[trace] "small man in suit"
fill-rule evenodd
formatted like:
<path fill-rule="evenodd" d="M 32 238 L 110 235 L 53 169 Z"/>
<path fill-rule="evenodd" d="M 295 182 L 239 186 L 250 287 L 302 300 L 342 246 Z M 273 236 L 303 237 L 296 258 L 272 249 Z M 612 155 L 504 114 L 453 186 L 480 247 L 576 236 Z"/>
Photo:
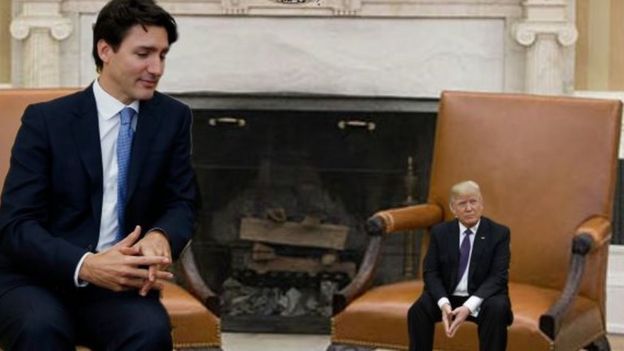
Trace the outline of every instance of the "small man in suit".
<path fill-rule="evenodd" d="M 512 323 L 513 317 L 508 292 L 508 272 L 510 260 L 510 232 L 507 227 L 482 216 L 484 205 L 479 185 L 473 181 L 464 181 L 452 186 L 450 193 L 450 209 L 457 219 L 439 224 L 432 228 L 430 245 L 424 261 L 424 281 L 425 285 L 422 295 L 411 307 L 408 312 L 408 331 L 410 339 L 410 351 L 432 351 L 433 345 L 435 323 L 442 320 L 447 337 L 453 337 L 465 320 L 477 323 L 481 351 L 501 351 L 506 349 L 507 341 L 507 326 Z"/>
<path fill-rule="evenodd" d="M 10 169 L 5 181 L 0 209 L 0 348 L 7 350 L 74 350 L 77 342 L 96 350 L 172 350 L 169 318 L 159 299 L 163 279 L 171 279 L 172 275 L 166 269 L 185 247 L 193 231 L 198 195 L 190 154 L 191 111 L 187 106 L 155 90 L 164 70 L 166 55 L 177 38 L 177 26 L 173 17 L 152 0 L 111 0 L 102 9 L 94 26 L 93 54 L 99 76 L 89 87 L 80 92 L 51 101 L 29 106 L 24 113 L 12 152 Z"/>

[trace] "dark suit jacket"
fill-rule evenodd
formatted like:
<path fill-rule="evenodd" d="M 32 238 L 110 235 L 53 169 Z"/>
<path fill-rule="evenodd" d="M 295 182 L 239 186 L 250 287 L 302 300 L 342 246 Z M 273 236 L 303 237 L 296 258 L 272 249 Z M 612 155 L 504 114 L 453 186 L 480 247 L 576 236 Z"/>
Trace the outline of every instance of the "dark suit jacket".
<path fill-rule="evenodd" d="M 95 250 L 98 241 L 103 191 L 103 174 L 97 110 L 91 85 L 86 90 L 51 101 L 29 106 L 24 113 L 12 152 L 10 169 L 5 181 L 0 209 L 0 296 L 9 289 L 25 282 L 52 284 L 56 286 L 74 287 L 73 275 L 79 259 L 87 252 Z M 156 227 L 164 229 L 169 237 L 173 255 L 177 257 L 191 236 L 196 215 L 195 205 L 198 193 L 190 158 L 190 138 L 191 112 L 188 106 L 157 92 L 151 100 L 141 102 L 130 162 L 128 197 L 124 232 L 128 233 L 136 225 L 141 225 L 144 231 Z"/>
<path fill-rule="evenodd" d="M 508 294 L 508 272 L 510 260 L 510 232 L 508 227 L 499 224 L 485 217 L 482 217 L 474 241 L 468 276 L 468 293 L 484 299 L 497 294 Z M 430 245 L 424 261 L 424 273 L 425 290 L 437 301 L 443 297 L 447 297 L 453 293 L 458 282 L 459 248 L 459 220 L 454 220 L 438 224 L 432 228 Z"/>

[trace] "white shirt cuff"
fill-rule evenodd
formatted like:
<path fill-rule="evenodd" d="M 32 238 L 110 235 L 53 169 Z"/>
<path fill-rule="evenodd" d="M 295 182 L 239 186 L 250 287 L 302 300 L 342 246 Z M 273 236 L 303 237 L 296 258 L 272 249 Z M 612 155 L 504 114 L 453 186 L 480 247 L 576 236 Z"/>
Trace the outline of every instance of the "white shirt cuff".
<path fill-rule="evenodd" d="M 463 306 L 465 306 L 470 310 L 471 314 L 471 316 L 476 317 L 477 317 L 480 310 L 480 306 L 483 301 L 483 299 L 479 297 L 473 295 L 468 298 L 463 304 Z"/>
<path fill-rule="evenodd" d="M 86 257 L 91 254 L 93 254 L 90 252 L 86 252 L 79 261 L 76 267 L 74 274 L 74 282 L 76 287 L 85 287 L 90 283 L 80 280 L 79 277 L 79 273 L 82 266 Z"/>
<path fill-rule="evenodd" d="M 450 306 L 450 302 L 448 298 L 444 297 L 443 297 L 439 299 L 437 303 L 441 311 L 442 309 L 442 308 L 445 304 L 449 304 Z"/>

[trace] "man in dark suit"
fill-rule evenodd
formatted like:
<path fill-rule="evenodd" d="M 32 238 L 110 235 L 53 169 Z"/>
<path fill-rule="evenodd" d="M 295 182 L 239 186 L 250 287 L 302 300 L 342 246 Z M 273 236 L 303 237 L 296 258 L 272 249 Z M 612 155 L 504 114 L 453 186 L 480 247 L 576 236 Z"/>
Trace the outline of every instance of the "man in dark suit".
<path fill-rule="evenodd" d="M 513 320 L 508 292 L 508 273 L 510 258 L 510 232 L 508 228 L 482 216 L 483 208 L 483 201 L 479 185 L 472 181 L 464 181 L 453 186 L 450 195 L 450 209 L 457 219 L 432 227 L 430 245 L 424 261 L 424 281 L 425 285 L 422 295 L 411 307 L 408 312 L 408 331 L 410 338 L 410 351 L 432 350 L 435 323 L 442 320 L 447 337 L 453 337 L 461 324 L 467 320 L 477 323 L 481 351 L 501 351 L 506 349 L 507 339 L 507 327 Z"/>
<path fill-rule="evenodd" d="M 191 113 L 187 106 L 155 91 L 158 82 L 163 73 L 166 54 L 178 37 L 175 20 L 152 0 L 111 0 L 101 11 L 94 26 L 93 54 L 99 74 L 98 79 L 84 91 L 48 102 L 29 106 L 26 110 L 12 151 L 11 164 L 4 186 L 0 211 L 0 347 L 5 350 L 73 350 L 78 342 L 97 350 L 172 350 L 169 317 L 158 299 L 161 280 L 173 277 L 166 269 L 186 245 L 192 232 L 196 214 L 197 189 L 190 159 L 190 137 Z"/>

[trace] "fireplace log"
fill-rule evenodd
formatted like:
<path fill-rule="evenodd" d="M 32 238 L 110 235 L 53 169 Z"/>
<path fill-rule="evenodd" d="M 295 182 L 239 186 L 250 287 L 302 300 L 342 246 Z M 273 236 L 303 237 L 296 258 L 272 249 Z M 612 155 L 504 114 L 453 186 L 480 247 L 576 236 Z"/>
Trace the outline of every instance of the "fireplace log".
<path fill-rule="evenodd" d="M 251 256 L 252 260 L 257 261 L 266 261 L 274 259 L 276 256 L 275 250 L 271 247 L 267 245 L 257 242 L 255 242 L 252 247 Z"/>
<path fill-rule="evenodd" d="M 240 238 L 246 240 L 277 244 L 299 246 L 322 248 L 340 250 L 344 250 L 347 236 L 349 230 L 348 226 L 331 224 L 320 224 L 312 226 L 308 222 L 304 223 L 290 222 L 277 223 L 273 221 L 250 217 L 246 217 L 241 220 L 240 234 Z"/>

